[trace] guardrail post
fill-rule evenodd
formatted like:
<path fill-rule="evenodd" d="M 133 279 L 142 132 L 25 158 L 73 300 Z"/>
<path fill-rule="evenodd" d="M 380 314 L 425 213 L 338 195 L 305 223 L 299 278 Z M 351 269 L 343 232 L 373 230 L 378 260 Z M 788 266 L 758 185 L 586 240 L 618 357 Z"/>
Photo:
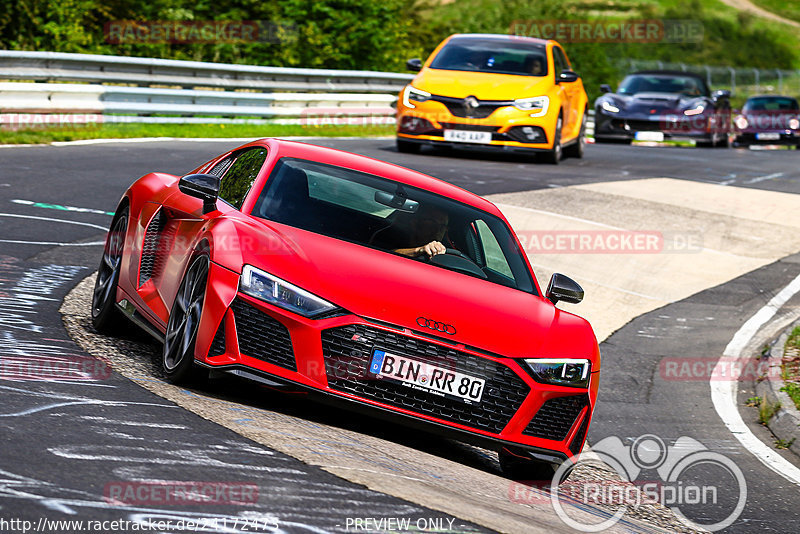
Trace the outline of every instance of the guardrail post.
<path fill-rule="evenodd" d="M 755 75 L 755 79 L 756 93 L 760 93 L 760 79 L 759 74 L 760 76 L 760 70 L 754 68 L 753 70 Z"/>
<path fill-rule="evenodd" d="M 776 69 L 776 73 L 778 74 L 778 92 L 781 93 L 783 92 L 783 79 L 782 72 L 780 69 Z"/>

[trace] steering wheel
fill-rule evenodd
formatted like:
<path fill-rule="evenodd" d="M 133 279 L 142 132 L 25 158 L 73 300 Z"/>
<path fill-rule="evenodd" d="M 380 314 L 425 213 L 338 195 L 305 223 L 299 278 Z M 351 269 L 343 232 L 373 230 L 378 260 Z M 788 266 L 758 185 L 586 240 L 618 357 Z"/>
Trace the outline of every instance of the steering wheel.
<path fill-rule="evenodd" d="M 488 278 L 485 272 L 470 258 L 457 249 L 451 248 L 447 248 L 444 254 L 438 254 L 431 257 L 424 256 L 429 263 L 442 267 L 478 277 L 484 279 Z"/>

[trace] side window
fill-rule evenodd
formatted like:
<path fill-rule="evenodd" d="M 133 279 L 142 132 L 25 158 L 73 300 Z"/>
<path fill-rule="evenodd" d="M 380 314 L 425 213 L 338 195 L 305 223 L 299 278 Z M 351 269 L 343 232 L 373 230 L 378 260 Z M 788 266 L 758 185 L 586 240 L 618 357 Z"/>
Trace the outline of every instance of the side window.
<path fill-rule="evenodd" d="M 512 279 L 514 278 L 512 271 L 501 248 L 494 234 L 489 227 L 484 221 L 479 219 L 474 223 L 479 235 L 483 248 L 483 254 L 486 260 L 486 266 L 495 271 Z"/>
<path fill-rule="evenodd" d="M 231 166 L 227 158 L 218 164 L 210 173 L 222 176 L 220 187 L 219 198 L 232 205 L 237 209 L 241 209 L 245 197 L 259 173 L 267 156 L 267 150 L 263 148 L 257 148 L 244 151 L 237 156 Z M 217 169 L 222 166 L 221 172 L 217 174 Z"/>

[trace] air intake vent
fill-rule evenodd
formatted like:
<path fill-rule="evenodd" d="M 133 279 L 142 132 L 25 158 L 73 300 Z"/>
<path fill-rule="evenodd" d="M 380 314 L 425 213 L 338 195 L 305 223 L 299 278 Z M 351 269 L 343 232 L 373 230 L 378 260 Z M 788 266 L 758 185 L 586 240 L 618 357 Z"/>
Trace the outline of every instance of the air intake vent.
<path fill-rule="evenodd" d="M 588 405 L 588 395 L 582 395 L 558 397 L 546 401 L 541 407 L 523 432 L 523 434 L 535 437 L 560 441 L 564 440 L 584 407 Z"/>
<path fill-rule="evenodd" d="M 162 210 L 160 210 L 153 218 L 147 228 L 142 249 L 142 254 L 139 275 L 139 287 L 152 278 L 155 272 L 156 263 L 160 256 L 164 255 L 163 247 L 161 241 L 161 236 L 166 224 L 167 219 Z"/>

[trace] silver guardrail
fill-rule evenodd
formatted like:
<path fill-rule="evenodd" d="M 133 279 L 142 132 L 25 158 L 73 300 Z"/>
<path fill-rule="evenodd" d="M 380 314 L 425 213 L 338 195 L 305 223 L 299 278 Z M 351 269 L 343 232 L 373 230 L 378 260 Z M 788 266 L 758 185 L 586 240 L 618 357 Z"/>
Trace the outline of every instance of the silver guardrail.
<path fill-rule="evenodd" d="M 335 117 L 363 117 L 391 123 L 394 112 L 393 104 L 399 92 L 414 75 L 388 72 L 290 68 L 83 54 L 0 50 L 0 123 L 33 124 L 43 121 L 40 116 L 61 114 L 65 122 L 98 122 L 98 117 L 106 122 L 243 122 L 256 123 L 265 122 L 336 121 Z"/>

